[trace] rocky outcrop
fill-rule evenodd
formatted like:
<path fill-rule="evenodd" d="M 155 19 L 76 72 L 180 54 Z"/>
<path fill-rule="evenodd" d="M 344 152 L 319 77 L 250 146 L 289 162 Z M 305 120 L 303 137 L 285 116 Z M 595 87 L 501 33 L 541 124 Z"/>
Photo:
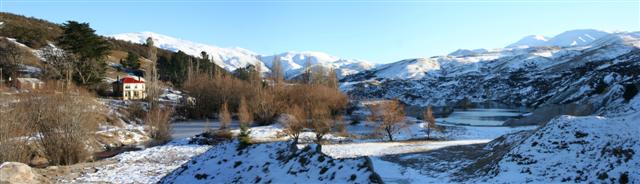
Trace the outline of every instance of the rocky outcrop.
<path fill-rule="evenodd" d="M 0 167 L 0 184 L 22 184 L 45 183 L 49 183 L 45 178 L 35 172 L 32 168 L 25 164 L 16 162 L 4 162 Z"/>

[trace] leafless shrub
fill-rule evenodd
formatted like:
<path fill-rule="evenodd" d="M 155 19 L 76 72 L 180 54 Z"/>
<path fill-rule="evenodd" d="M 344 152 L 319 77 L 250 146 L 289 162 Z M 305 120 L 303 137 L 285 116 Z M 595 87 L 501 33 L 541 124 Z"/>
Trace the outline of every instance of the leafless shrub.
<path fill-rule="evenodd" d="M 14 129 L 22 129 L 28 132 L 16 136 L 22 136 L 26 138 L 30 137 L 34 137 L 38 146 L 46 156 L 50 164 L 59 165 L 72 164 L 84 161 L 89 158 L 89 152 L 86 150 L 87 142 L 92 136 L 91 132 L 95 131 L 99 122 L 105 121 L 105 117 L 99 112 L 103 110 L 100 104 L 96 102 L 94 97 L 90 96 L 83 92 L 73 91 L 70 90 L 63 93 L 55 92 L 37 92 L 22 94 L 19 99 L 14 108 L 8 112 L 12 114 L 12 118 L 16 123 L 8 123 Z"/>
<path fill-rule="evenodd" d="M 129 119 L 138 119 L 142 120 L 145 119 L 145 116 L 147 113 L 143 104 L 138 102 L 134 102 L 127 107 L 127 111 Z"/>
<path fill-rule="evenodd" d="M 157 141 L 164 142 L 171 140 L 171 132 L 172 130 L 170 124 L 171 118 L 172 112 L 173 114 L 173 109 L 167 107 L 155 106 L 150 109 L 146 116 L 145 122 L 149 129 L 149 133 L 150 137 Z"/>
<path fill-rule="evenodd" d="M 221 109 L 219 112 L 218 117 L 220 125 L 220 130 L 224 130 L 228 128 L 232 120 L 232 118 L 230 112 L 229 112 L 227 102 L 223 103 L 220 109 Z"/>

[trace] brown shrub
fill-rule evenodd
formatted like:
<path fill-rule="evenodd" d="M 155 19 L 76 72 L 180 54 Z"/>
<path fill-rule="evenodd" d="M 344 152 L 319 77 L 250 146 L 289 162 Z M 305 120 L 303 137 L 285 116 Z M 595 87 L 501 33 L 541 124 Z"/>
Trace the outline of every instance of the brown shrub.
<path fill-rule="evenodd" d="M 14 108 L 7 112 L 11 114 L 7 119 L 15 122 L 6 124 L 7 128 L 17 130 L 21 130 L 25 132 L 10 135 L 14 138 L 25 136 L 28 137 L 34 137 L 38 148 L 45 154 L 50 164 L 72 164 L 84 161 L 90 157 L 89 153 L 86 149 L 87 145 L 87 140 L 91 140 L 92 132 L 95 131 L 99 122 L 103 122 L 106 118 L 99 112 L 104 110 L 102 106 L 96 102 L 94 97 L 90 96 L 83 92 L 76 92 L 68 91 L 64 92 L 42 92 L 22 94 L 19 99 Z M 28 145 L 23 142 L 22 145 Z"/>
<path fill-rule="evenodd" d="M 170 124 L 171 118 L 172 112 L 173 114 L 173 109 L 166 107 L 155 106 L 150 109 L 146 116 L 145 121 L 146 125 L 148 125 L 150 137 L 157 141 L 164 142 L 171 140 L 171 132 L 172 130 Z"/>

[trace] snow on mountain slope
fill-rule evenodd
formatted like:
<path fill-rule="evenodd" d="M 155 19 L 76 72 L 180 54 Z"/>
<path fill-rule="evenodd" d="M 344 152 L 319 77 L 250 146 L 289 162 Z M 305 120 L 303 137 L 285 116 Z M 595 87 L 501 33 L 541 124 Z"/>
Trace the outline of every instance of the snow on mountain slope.
<path fill-rule="evenodd" d="M 369 159 L 365 157 L 342 159 L 334 159 L 320 152 L 317 145 L 309 145 L 304 148 L 293 151 L 289 142 L 278 142 L 254 144 L 246 148 L 238 148 L 239 143 L 236 141 L 218 144 L 199 156 L 194 157 L 190 161 L 164 178 L 158 183 L 381 183 L 381 179 L 374 170 Z"/>
<path fill-rule="evenodd" d="M 476 49 L 472 50 L 464 49 L 459 49 L 453 52 L 448 54 L 448 56 L 454 56 L 456 57 L 465 56 L 479 54 L 484 53 L 489 51 L 485 49 Z"/>
<path fill-rule="evenodd" d="M 439 70 L 440 68 L 440 63 L 432 59 L 420 58 L 415 59 L 409 59 L 386 65 L 376 68 L 377 72 L 377 77 L 387 78 L 394 79 L 418 79 L 422 78 L 427 75 L 432 71 Z"/>
<path fill-rule="evenodd" d="M 227 70 L 232 71 L 250 65 L 260 65 L 265 72 L 270 70 L 259 60 L 259 55 L 248 50 L 240 48 L 223 48 L 189 41 L 151 32 L 142 32 L 138 33 L 124 33 L 109 36 L 115 38 L 115 39 L 129 41 L 135 43 L 145 43 L 148 37 L 152 38 L 157 47 L 173 51 L 177 51 L 179 50 L 193 56 L 199 56 L 202 51 L 207 52 L 213 59 L 216 64 Z"/>
<path fill-rule="evenodd" d="M 590 29 L 580 29 L 578 30 L 572 30 L 564 32 L 551 38 L 549 38 L 539 35 L 533 35 L 525 37 L 518 41 L 514 43 L 507 46 L 507 48 L 537 47 L 544 46 L 554 46 L 565 47 L 582 46 L 587 45 L 596 40 L 612 33 L 602 31 Z"/>
<path fill-rule="evenodd" d="M 283 71 L 284 71 L 287 78 L 294 77 L 302 73 L 308 59 L 313 67 L 319 66 L 328 69 L 332 68 L 336 70 L 339 78 L 373 68 L 375 65 L 367 61 L 355 59 L 344 59 L 329 55 L 325 53 L 319 52 L 305 51 L 307 52 L 287 52 L 270 56 L 263 56 L 262 59 L 267 66 L 272 67 L 274 58 L 279 57 Z"/>
<path fill-rule="evenodd" d="M 342 80 L 341 89 L 352 96 L 367 98 L 397 98 L 406 103 L 417 105 L 444 105 L 454 103 L 465 98 L 477 102 L 488 101 L 499 101 L 509 104 L 519 105 L 536 106 L 546 103 L 568 103 L 586 99 L 590 95 L 599 95 L 593 90 L 600 86 L 601 77 L 614 73 L 624 74 L 626 83 L 640 81 L 638 70 L 629 70 L 628 67 L 638 67 L 637 59 L 640 55 L 640 33 L 614 33 L 592 42 L 588 45 L 572 47 L 536 47 L 497 49 L 475 54 L 460 56 L 437 56 L 426 59 L 410 59 L 379 66 L 370 70 L 346 77 Z"/>
<path fill-rule="evenodd" d="M 542 35 L 529 35 L 512 44 L 508 45 L 507 48 L 513 48 L 525 46 L 525 47 L 528 46 L 534 47 L 535 46 L 542 46 L 546 44 L 549 40 L 551 38 L 546 37 Z"/>
<path fill-rule="evenodd" d="M 184 40 L 152 32 L 142 32 L 138 33 L 123 33 L 110 36 L 116 39 L 128 41 L 136 43 L 145 43 L 148 37 L 152 37 L 156 45 L 161 48 L 173 51 L 180 50 L 190 55 L 199 56 L 202 51 L 207 52 L 213 59 L 216 64 L 230 71 L 250 65 L 261 65 L 264 72 L 269 72 L 272 65 L 273 59 L 276 55 L 268 56 L 263 56 L 245 49 L 239 48 L 225 48 Z M 306 63 L 306 59 L 310 59 L 314 67 L 319 66 L 336 69 L 339 77 L 341 78 L 347 75 L 353 74 L 373 68 L 375 65 L 367 61 L 354 59 L 344 59 L 326 54 L 327 53 L 307 51 L 308 52 L 286 52 L 278 55 L 281 61 L 283 70 L 288 78 L 290 78 L 300 74 Z"/>

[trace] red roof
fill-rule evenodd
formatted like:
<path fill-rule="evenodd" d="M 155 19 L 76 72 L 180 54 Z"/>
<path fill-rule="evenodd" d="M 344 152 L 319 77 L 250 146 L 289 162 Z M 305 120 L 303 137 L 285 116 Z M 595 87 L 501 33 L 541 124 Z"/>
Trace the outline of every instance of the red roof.
<path fill-rule="evenodd" d="M 144 83 L 144 81 L 142 80 L 138 80 L 132 77 L 125 77 L 121 79 L 120 78 L 120 82 L 125 83 Z"/>

